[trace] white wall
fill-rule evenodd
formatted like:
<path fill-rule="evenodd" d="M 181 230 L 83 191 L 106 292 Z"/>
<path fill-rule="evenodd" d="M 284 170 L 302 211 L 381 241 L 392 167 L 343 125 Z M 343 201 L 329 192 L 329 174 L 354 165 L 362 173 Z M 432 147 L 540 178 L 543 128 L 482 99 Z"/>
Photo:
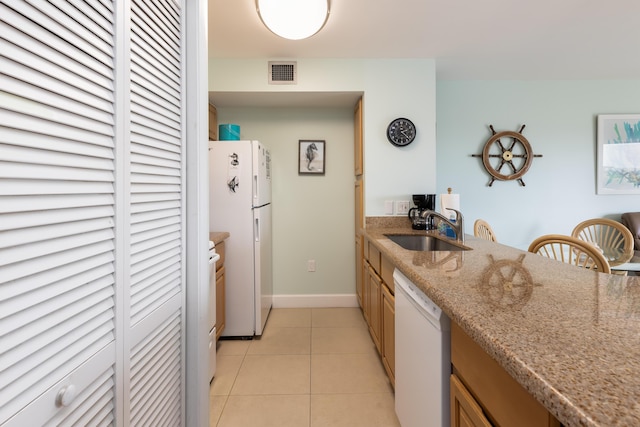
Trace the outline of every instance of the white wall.
<path fill-rule="evenodd" d="M 274 287 L 274 295 L 332 294 L 351 294 L 355 292 L 355 257 L 353 247 L 354 226 L 353 167 L 353 110 L 348 108 L 272 108 L 228 107 L 218 109 L 218 122 L 240 124 L 242 139 L 259 139 L 271 150 L 273 174 L 272 192 Z M 300 139 L 326 140 L 326 167 L 324 175 L 298 175 L 298 143 Z M 316 261 L 316 272 L 307 272 L 307 262 L 310 258 Z"/>
<path fill-rule="evenodd" d="M 438 193 L 450 186 L 461 195 L 461 207 L 465 216 L 467 233 L 472 233 L 473 220 L 483 218 L 491 224 L 501 243 L 525 249 L 534 238 L 547 233 L 570 234 L 574 225 L 583 220 L 594 217 L 608 217 L 618 220 L 621 213 L 629 211 L 640 211 L 640 195 L 596 195 L 596 119 L 598 114 L 640 113 L 640 81 L 439 81 L 437 85 L 437 171 Z M 529 171 L 523 178 L 526 186 L 522 187 L 515 181 L 495 181 L 492 187 L 488 187 L 489 175 L 485 172 L 480 158 L 472 158 L 471 154 L 481 153 L 485 142 L 491 135 L 489 124 L 497 131 L 508 130 L 517 131 L 522 124 L 526 124 L 523 134 L 531 144 L 534 152 L 544 157 L 534 159 Z"/>

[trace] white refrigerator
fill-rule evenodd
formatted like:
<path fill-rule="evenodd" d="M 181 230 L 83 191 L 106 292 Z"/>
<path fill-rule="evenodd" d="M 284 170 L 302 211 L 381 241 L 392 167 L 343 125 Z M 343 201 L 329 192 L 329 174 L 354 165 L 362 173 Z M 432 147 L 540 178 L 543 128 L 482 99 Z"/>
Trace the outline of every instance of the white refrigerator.
<path fill-rule="evenodd" d="M 222 336 L 235 337 L 251 337 L 255 335 L 261 335 L 272 305 L 273 288 L 272 271 L 271 180 L 271 162 L 269 150 L 258 141 L 209 141 L 210 207 L 210 231 L 226 231 L 231 235 L 225 242 L 225 304 L 226 322 Z"/>

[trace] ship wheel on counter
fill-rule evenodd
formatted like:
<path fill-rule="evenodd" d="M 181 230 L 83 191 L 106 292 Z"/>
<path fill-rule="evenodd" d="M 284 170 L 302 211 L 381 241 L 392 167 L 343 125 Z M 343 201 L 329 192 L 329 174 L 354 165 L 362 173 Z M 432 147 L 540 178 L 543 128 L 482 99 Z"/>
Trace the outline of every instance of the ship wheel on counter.
<path fill-rule="evenodd" d="M 503 259 L 499 260 L 495 260 L 492 255 L 488 255 L 490 262 L 488 268 L 483 271 L 478 289 L 483 297 L 484 300 L 495 308 L 501 309 L 520 310 L 526 305 L 532 296 L 533 288 L 540 285 L 534 283 L 531 275 L 529 271 L 523 264 L 526 255 L 522 254 L 515 260 Z"/>
<path fill-rule="evenodd" d="M 482 157 L 483 165 L 492 178 L 487 186 L 491 186 L 496 179 L 501 180 L 518 180 L 521 185 L 525 186 L 522 176 L 528 171 L 532 163 L 533 157 L 542 157 L 542 155 L 533 154 L 531 146 L 527 139 L 521 134 L 526 125 L 523 125 L 518 132 L 508 131 L 496 132 L 491 124 L 490 127 L 492 134 L 485 144 L 481 154 L 473 154 L 472 157 Z M 502 142 L 500 138 L 511 139 L 511 143 L 506 147 Z M 502 170 L 505 165 L 509 166 L 507 172 L 502 174 Z"/>

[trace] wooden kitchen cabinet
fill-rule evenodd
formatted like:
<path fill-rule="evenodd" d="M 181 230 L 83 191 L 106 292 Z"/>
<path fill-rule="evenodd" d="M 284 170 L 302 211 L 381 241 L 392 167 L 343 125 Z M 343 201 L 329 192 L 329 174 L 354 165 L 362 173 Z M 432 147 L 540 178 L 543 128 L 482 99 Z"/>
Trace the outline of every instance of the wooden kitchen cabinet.
<path fill-rule="evenodd" d="M 355 176 L 359 176 L 363 174 L 363 120 L 362 101 L 361 97 L 357 102 L 354 111 L 354 159 L 355 163 L 354 167 L 355 171 Z"/>
<path fill-rule="evenodd" d="M 208 104 L 208 130 L 209 128 L 208 134 L 209 140 L 214 140 L 212 141 L 218 140 L 218 129 L 217 110 L 215 106 L 211 104 Z"/>
<path fill-rule="evenodd" d="M 393 271 L 395 267 L 392 262 L 365 238 L 363 242 L 363 263 L 364 267 L 363 282 L 363 314 L 367 323 L 373 341 L 378 351 L 392 386 L 395 386 L 395 301 L 393 281 Z"/>
<path fill-rule="evenodd" d="M 356 294 L 359 306 L 362 308 L 364 307 L 363 298 L 363 268 L 364 264 L 363 241 L 363 236 L 359 234 L 356 234 L 355 241 L 356 263 Z"/>
<path fill-rule="evenodd" d="M 395 298 L 388 287 L 383 284 L 381 288 L 382 294 L 382 357 L 383 365 L 390 379 L 392 386 L 395 386 Z"/>
<path fill-rule="evenodd" d="M 450 394 L 451 410 L 450 423 L 451 427 L 493 427 L 485 416 L 482 409 L 456 375 L 451 375 L 450 380 Z"/>
<path fill-rule="evenodd" d="M 226 318 L 225 309 L 225 300 L 226 296 L 225 291 L 225 270 L 224 266 L 216 269 L 216 340 L 219 339 L 225 327 Z"/>
<path fill-rule="evenodd" d="M 451 359 L 453 370 L 452 382 L 459 381 L 455 385 L 457 394 L 454 401 L 454 389 L 452 385 L 451 390 L 451 402 L 452 426 L 457 425 L 465 426 L 488 425 L 472 423 L 468 420 L 477 420 L 477 407 L 492 426 L 547 427 L 560 427 L 559 421 L 548 412 L 546 408 L 531 395 L 470 337 L 453 321 L 451 327 Z M 459 414 L 461 419 L 460 424 L 454 424 L 454 414 Z"/>
<path fill-rule="evenodd" d="M 215 245 L 216 253 L 220 254 L 220 258 L 216 265 L 216 340 L 219 339 L 225 327 L 226 320 L 225 305 L 225 270 L 224 266 L 225 256 L 225 245 L 223 241 Z"/>
<path fill-rule="evenodd" d="M 372 266 L 369 266 L 369 287 L 368 291 L 369 303 L 369 330 L 373 340 L 379 353 L 381 353 L 381 339 L 382 335 L 381 331 L 382 301 L 381 293 L 382 281 Z"/>

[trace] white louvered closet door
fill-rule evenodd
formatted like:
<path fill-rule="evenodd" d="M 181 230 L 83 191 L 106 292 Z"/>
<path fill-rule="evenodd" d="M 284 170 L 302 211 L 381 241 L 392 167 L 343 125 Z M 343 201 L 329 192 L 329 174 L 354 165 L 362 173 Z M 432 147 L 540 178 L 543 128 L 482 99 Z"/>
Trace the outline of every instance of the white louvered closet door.
<path fill-rule="evenodd" d="M 184 403 L 183 372 L 184 314 L 182 309 L 184 302 L 183 228 L 182 129 L 182 105 L 181 8 L 172 0 L 132 0 L 131 5 L 131 140 L 130 146 L 131 216 L 131 262 L 129 345 L 130 361 L 130 423 L 135 426 L 175 426 L 180 424 L 183 415 L 181 409 Z"/>
<path fill-rule="evenodd" d="M 67 2 L 13 1 L 0 4 L 0 169 L 0 425 L 18 426 L 65 425 L 111 425 L 114 419 L 115 326 L 114 227 L 114 148 L 114 29 L 112 4 L 96 2 L 72 6 Z"/>
<path fill-rule="evenodd" d="M 172 0 L 138 0 L 113 2 L 106 0 L 50 0 L 0 1 L 0 426 L 78 425 L 177 426 L 184 424 L 184 272 L 183 133 L 181 6 Z"/>

